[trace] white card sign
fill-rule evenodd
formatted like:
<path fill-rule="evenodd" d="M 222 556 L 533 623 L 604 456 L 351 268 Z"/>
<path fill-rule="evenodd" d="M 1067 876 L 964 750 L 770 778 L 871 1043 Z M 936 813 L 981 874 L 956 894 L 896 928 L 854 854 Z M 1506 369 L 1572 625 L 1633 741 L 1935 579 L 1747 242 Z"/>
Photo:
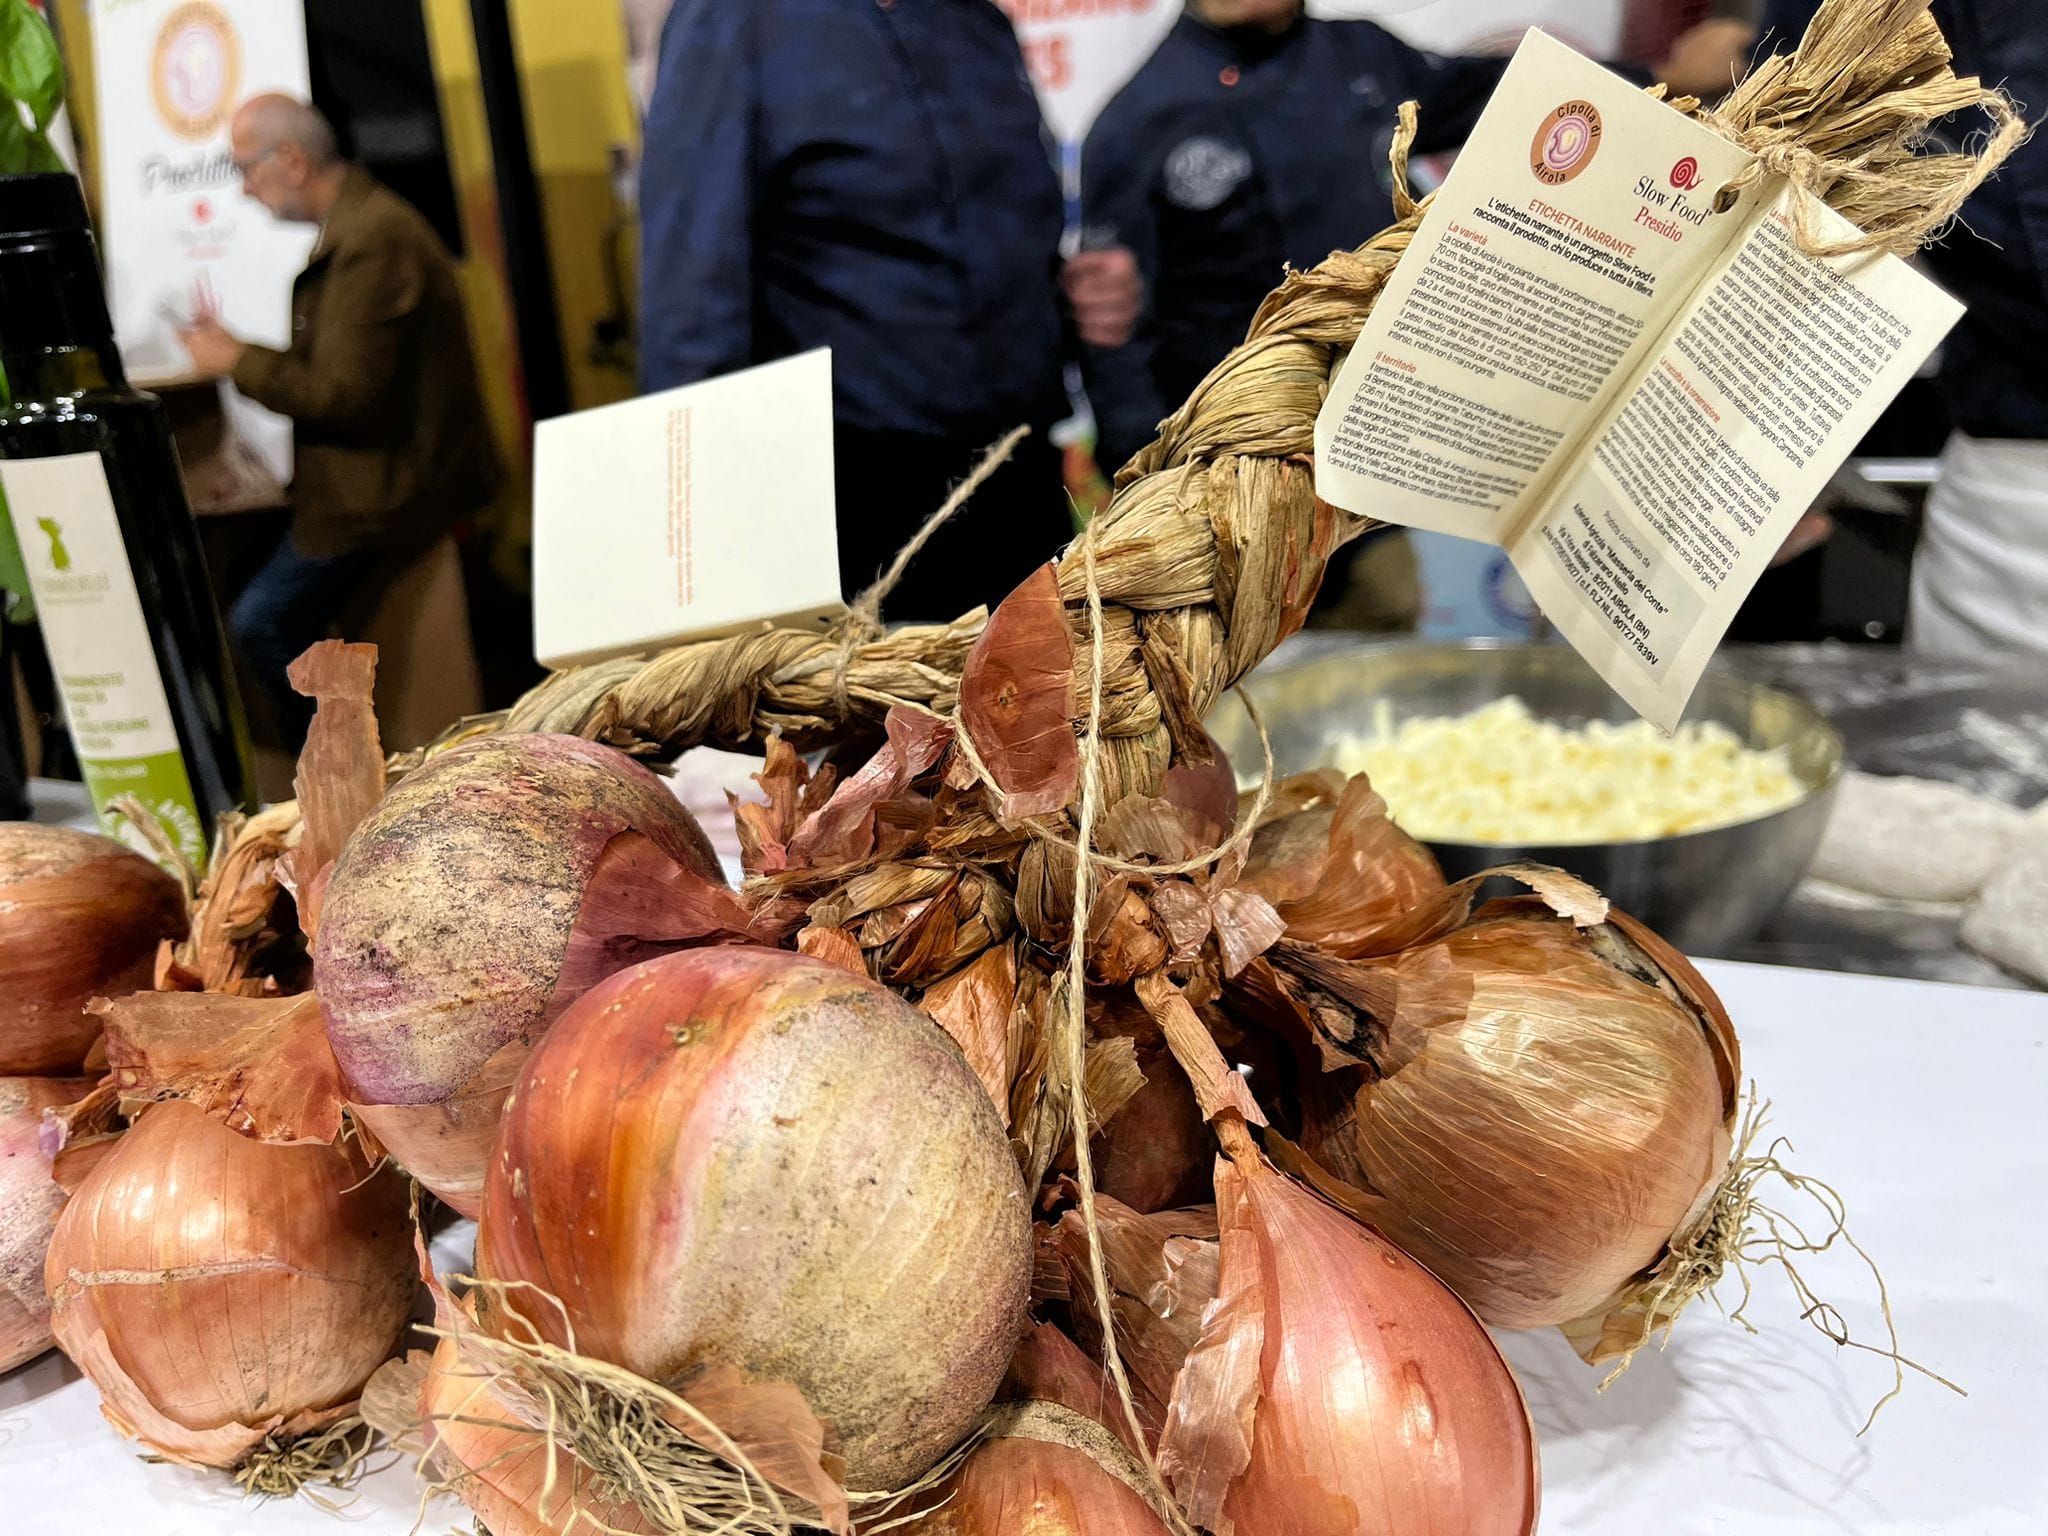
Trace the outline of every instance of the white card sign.
<path fill-rule="evenodd" d="M 176 332 L 195 313 L 195 294 L 209 293 L 226 328 L 246 340 L 277 348 L 290 344 L 291 289 L 317 238 L 313 225 L 281 222 L 242 192 L 229 141 L 229 124 L 239 105 L 258 93 L 278 92 L 304 99 L 311 94 L 302 8 L 272 0 L 92 0 L 90 11 L 98 123 L 99 235 L 115 332 L 127 372 L 144 386 L 188 374 L 192 366 Z M 237 399 L 236 423 L 281 479 L 289 479 L 289 423 Z"/>
<path fill-rule="evenodd" d="M 762 626 L 827 626 L 844 611 L 839 585 L 835 513 L 830 354 L 822 349 L 704 382 L 545 421 L 536 426 L 534 484 L 534 614 L 537 658 L 547 666 L 564 666 Z"/>

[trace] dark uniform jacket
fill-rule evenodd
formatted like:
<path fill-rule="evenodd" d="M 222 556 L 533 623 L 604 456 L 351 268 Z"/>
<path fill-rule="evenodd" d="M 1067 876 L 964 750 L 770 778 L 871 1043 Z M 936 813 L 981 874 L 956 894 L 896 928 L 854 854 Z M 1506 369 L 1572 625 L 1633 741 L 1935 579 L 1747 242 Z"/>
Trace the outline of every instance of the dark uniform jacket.
<path fill-rule="evenodd" d="M 1461 144 L 1505 67 L 1505 58 L 1447 59 L 1415 50 L 1372 23 L 1302 20 L 1282 35 L 1213 28 L 1187 13 L 1098 118 L 1082 152 L 1082 216 L 1085 244 L 1132 247 L 1147 284 L 1147 305 L 1131 344 L 1114 350 L 1089 350 L 1084 367 L 1100 436 L 1099 460 L 1112 471 L 1149 438 L 1155 426 L 1242 337 L 1259 303 L 1289 265 L 1309 267 L 1336 249 L 1357 246 L 1393 221 L 1387 160 L 1397 107 L 1408 98 L 1420 101 L 1419 154 Z"/>
<path fill-rule="evenodd" d="M 842 427 L 984 441 L 1021 422 L 1044 426 L 1067 413 L 1061 372 L 1065 329 L 1056 285 L 1063 204 L 1040 114 L 1010 22 L 991 0 L 678 0 L 664 31 L 642 167 L 642 385 L 668 388 L 825 344 L 833 349 L 835 415 Z"/>
<path fill-rule="evenodd" d="M 241 393 L 294 421 L 293 542 L 302 552 L 318 556 L 425 548 L 491 500 L 501 480 L 501 465 L 482 402 L 463 306 L 451 258 L 423 216 L 360 169 L 352 167 L 306 268 L 293 283 L 293 336 L 288 350 L 249 346 L 232 375 Z"/>
<path fill-rule="evenodd" d="M 2037 132 L 1970 198 L 1955 229 L 1926 254 L 1935 275 L 1969 307 L 1944 344 L 1940 384 L 1956 427 L 1983 438 L 2048 439 L 2048 166 L 2048 137 Z M 2000 83 L 2033 121 L 2048 104 L 2048 7 L 2039 0 L 1933 0 L 1932 13 L 1952 48 L 1956 73 Z M 1817 0 L 1775 0 L 1767 8 L 1760 54 L 1793 50 L 1817 8 Z M 1937 136 L 1954 149 L 1986 125 L 1982 114 L 1968 114 L 1945 125 Z"/>

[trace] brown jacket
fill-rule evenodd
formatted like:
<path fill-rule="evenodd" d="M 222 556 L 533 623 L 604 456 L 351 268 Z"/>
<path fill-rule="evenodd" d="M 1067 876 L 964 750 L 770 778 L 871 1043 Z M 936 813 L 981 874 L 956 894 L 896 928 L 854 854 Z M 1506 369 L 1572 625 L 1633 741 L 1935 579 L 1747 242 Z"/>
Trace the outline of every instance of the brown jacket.
<path fill-rule="evenodd" d="M 293 542 L 310 556 L 424 548 L 492 499 L 502 470 L 485 411 L 452 260 L 423 216 L 360 169 L 352 166 L 307 266 L 293 284 L 293 341 L 286 352 L 250 345 L 234 370 L 234 383 L 248 397 L 291 418 L 294 424 Z"/>

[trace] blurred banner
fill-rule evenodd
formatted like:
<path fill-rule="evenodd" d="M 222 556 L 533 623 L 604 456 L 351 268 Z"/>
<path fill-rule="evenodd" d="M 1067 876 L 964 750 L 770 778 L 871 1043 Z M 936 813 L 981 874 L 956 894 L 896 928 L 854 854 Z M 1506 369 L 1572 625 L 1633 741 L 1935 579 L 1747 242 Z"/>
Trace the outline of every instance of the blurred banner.
<path fill-rule="evenodd" d="M 1078 145 L 1101 110 L 1150 54 L 1181 14 L 1181 0 L 996 0 L 1015 25 L 1051 133 L 1064 146 Z M 1308 0 L 1308 13 L 1326 19 L 1372 20 L 1414 46 L 1444 53 L 1509 52 L 1529 26 L 1538 26 L 1590 57 L 1614 58 L 1623 39 L 1625 17 L 1646 0 Z M 668 0 L 625 0 L 629 19 L 637 13 L 650 39 L 657 31 Z"/>
<path fill-rule="evenodd" d="M 1510 52 L 1528 27 L 1535 26 L 1591 58 L 1615 58 L 1623 40 L 1625 15 L 1644 6 L 1644 0 L 1309 0 L 1309 13 L 1331 19 L 1352 19 L 1374 21 L 1416 47 L 1447 54 L 1485 54 Z M 1649 0 L 1651 8 L 1671 4 L 1674 0 Z"/>
<path fill-rule="evenodd" d="M 191 364 L 175 333 L 203 304 L 215 305 L 226 328 L 245 339 L 276 347 L 289 342 L 291 284 L 313 248 L 317 232 L 310 225 L 281 223 L 242 192 L 229 143 L 229 122 L 238 104 L 259 92 L 279 91 L 304 99 L 310 92 L 302 8 L 275 0 L 92 0 L 89 10 L 98 118 L 99 232 L 116 334 L 130 375 L 143 384 L 183 377 Z M 289 424 L 235 396 L 229 405 L 236 427 L 282 481 L 289 478 Z"/>
<path fill-rule="evenodd" d="M 1062 145 L 1078 145 L 1097 115 L 1146 58 L 1177 19 L 1181 9 L 1180 0 L 996 0 L 1015 25 L 1049 130 Z"/>

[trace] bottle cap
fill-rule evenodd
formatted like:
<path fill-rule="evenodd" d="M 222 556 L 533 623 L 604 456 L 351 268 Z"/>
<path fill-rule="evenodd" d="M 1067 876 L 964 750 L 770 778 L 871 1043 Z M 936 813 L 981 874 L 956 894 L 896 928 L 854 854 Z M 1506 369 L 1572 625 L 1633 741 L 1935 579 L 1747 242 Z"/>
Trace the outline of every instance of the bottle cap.
<path fill-rule="evenodd" d="M 90 226 L 78 178 L 66 172 L 0 175 L 0 241 L 41 234 L 86 231 Z"/>

